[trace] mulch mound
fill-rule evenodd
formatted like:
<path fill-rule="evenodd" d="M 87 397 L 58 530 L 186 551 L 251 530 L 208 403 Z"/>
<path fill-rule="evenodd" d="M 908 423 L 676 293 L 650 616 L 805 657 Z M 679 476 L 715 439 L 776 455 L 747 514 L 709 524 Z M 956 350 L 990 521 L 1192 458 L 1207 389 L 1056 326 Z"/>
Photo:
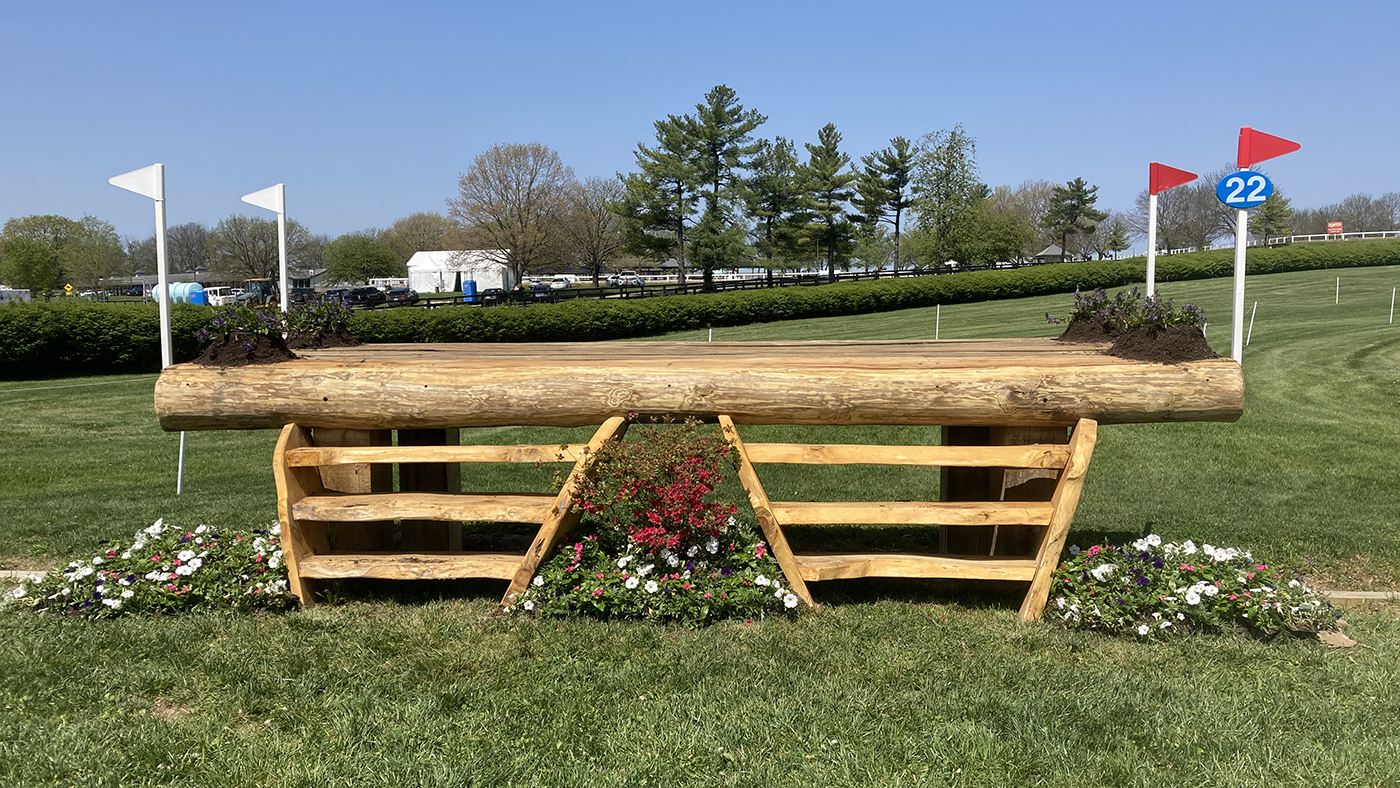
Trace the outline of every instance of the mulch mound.
<path fill-rule="evenodd" d="M 287 344 L 290 349 L 312 349 L 352 347 L 362 344 L 345 329 L 339 329 L 329 334 L 293 337 Z"/>
<path fill-rule="evenodd" d="M 261 364 L 271 364 L 299 358 L 287 345 L 281 336 L 256 335 L 246 338 L 235 338 L 225 335 L 214 340 L 194 362 L 205 366 L 234 367 Z"/>
<path fill-rule="evenodd" d="M 1199 326 L 1175 326 L 1160 330 L 1138 329 L 1126 332 L 1109 329 L 1100 323 L 1075 320 L 1071 322 L 1057 340 L 1069 342 L 1098 343 L 1112 342 L 1112 347 L 1106 352 L 1110 355 L 1128 359 L 1172 364 L 1220 357 L 1210 348 Z"/>

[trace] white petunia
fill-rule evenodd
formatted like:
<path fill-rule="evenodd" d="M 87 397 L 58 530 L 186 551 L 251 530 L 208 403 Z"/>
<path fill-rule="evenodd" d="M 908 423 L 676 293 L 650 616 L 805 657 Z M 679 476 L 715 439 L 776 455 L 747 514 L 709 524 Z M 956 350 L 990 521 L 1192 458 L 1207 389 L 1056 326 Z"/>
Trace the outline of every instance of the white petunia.
<path fill-rule="evenodd" d="M 652 580 L 647 582 L 644 587 L 644 590 L 648 593 L 654 594 L 658 591 L 659 587 L 656 581 Z"/>
<path fill-rule="evenodd" d="M 178 561 L 187 562 L 194 558 L 196 554 L 193 550 L 183 550 L 177 555 Z"/>
<path fill-rule="evenodd" d="M 680 562 L 678 558 L 673 554 L 666 557 L 666 562 L 669 567 L 674 568 L 679 566 Z"/>
<path fill-rule="evenodd" d="M 195 534 L 204 534 L 209 530 L 207 525 L 201 524 L 195 530 Z"/>
<path fill-rule="evenodd" d="M 60 589 L 60 593 L 65 596 L 71 595 L 71 588 L 65 586 Z"/>
<path fill-rule="evenodd" d="M 1200 594 L 1194 589 L 1189 589 L 1185 595 L 1185 601 L 1190 605 L 1198 605 L 1201 600 Z"/>
<path fill-rule="evenodd" d="M 1110 564 L 1103 564 L 1089 572 L 1097 581 L 1102 582 L 1106 580 L 1113 572 L 1116 568 L 1116 565 Z"/>
<path fill-rule="evenodd" d="M 269 558 L 268 563 L 269 568 L 275 569 L 279 567 L 281 562 L 279 557 L 277 555 L 273 555 L 273 556 Z M 200 559 L 194 559 L 197 561 Z"/>
<path fill-rule="evenodd" d="M 528 612 L 533 610 L 536 604 L 531 600 L 527 600 L 522 604 L 523 609 Z"/>
<path fill-rule="evenodd" d="M 788 593 L 783 599 L 785 607 L 790 609 L 796 607 L 799 601 L 795 594 Z"/>
<path fill-rule="evenodd" d="M 770 581 L 766 576 L 760 574 L 755 578 L 754 582 L 757 586 L 761 586 L 765 587 L 769 585 Z"/>
<path fill-rule="evenodd" d="M 1154 547 L 1160 546 L 1162 542 L 1161 537 L 1155 534 L 1151 534 L 1146 537 L 1147 545 Z"/>
<path fill-rule="evenodd" d="M 1146 636 L 1150 630 L 1149 626 L 1145 624 L 1138 626 L 1138 634 L 1142 636 Z"/>
<path fill-rule="evenodd" d="M 1182 549 L 1185 554 L 1190 555 L 1197 553 L 1197 548 L 1192 540 L 1188 540 L 1182 545 Z"/>
<path fill-rule="evenodd" d="M 95 565 L 99 565 L 105 562 L 102 556 L 98 556 L 93 559 L 92 562 Z"/>
<path fill-rule="evenodd" d="M 706 551 L 711 554 L 715 554 L 719 548 L 719 542 L 717 538 L 712 537 L 706 542 L 705 547 Z"/>
<path fill-rule="evenodd" d="M 643 577 L 644 577 L 651 573 L 655 567 L 655 563 L 642 566 L 638 571 L 638 574 Z"/>
<path fill-rule="evenodd" d="M 1066 604 L 1065 597 L 1057 597 L 1056 602 L 1059 609 L 1064 609 Z"/>
<path fill-rule="evenodd" d="M 131 554 L 128 550 L 127 552 L 123 552 L 120 557 L 124 560 L 130 559 L 131 558 Z"/>
<path fill-rule="evenodd" d="M 269 532 L 273 535 L 280 535 L 281 528 L 280 527 L 280 523 L 274 523 Z"/>
<path fill-rule="evenodd" d="M 1219 593 L 1219 589 L 1214 585 L 1206 584 L 1201 590 L 1204 595 L 1208 597 L 1214 597 Z"/>
<path fill-rule="evenodd" d="M 617 560 L 616 564 L 619 569 L 625 568 L 630 560 L 631 560 L 632 556 L 623 556 Z"/>
<path fill-rule="evenodd" d="M 128 599 L 132 597 L 135 593 L 131 589 L 127 589 L 122 592 L 120 596 L 124 599 Z"/>
<path fill-rule="evenodd" d="M 194 569 L 187 565 L 183 565 L 175 569 L 175 574 L 182 576 L 187 576 L 193 573 Z"/>
<path fill-rule="evenodd" d="M 629 578 L 624 582 L 625 587 L 629 590 L 635 589 L 639 584 L 639 579 L 634 576 Z"/>
<path fill-rule="evenodd" d="M 695 546 L 691 546 L 686 552 L 686 557 L 693 558 L 697 555 L 699 549 Z"/>
<path fill-rule="evenodd" d="M 1146 539 L 1138 539 L 1131 544 L 1133 548 L 1138 551 L 1146 551 L 1150 546 Z"/>
<path fill-rule="evenodd" d="M 537 575 L 532 582 L 533 586 L 540 587 L 544 586 L 545 582 L 542 576 Z"/>
<path fill-rule="evenodd" d="M 1172 622 L 1168 621 L 1163 621 L 1158 627 L 1163 629 L 1172 626 Z"/>
<path fill-rule="evenodd" d="M 774 597 L 782 599 L 784 595 L 784 590 L 781 588 L 777 588 L 774 593 Z"/>

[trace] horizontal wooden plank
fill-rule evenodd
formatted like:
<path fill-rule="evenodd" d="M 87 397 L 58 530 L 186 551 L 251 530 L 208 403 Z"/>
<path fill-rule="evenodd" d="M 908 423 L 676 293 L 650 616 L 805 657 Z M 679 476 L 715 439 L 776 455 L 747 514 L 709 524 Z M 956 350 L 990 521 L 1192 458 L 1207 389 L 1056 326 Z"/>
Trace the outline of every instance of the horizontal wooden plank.
<path fill-rule="evenodd" d="M 511 579 L 523 559 L 523 555 L 498 553 L 385 553 L 326 554 L 309 556 L 302 559 L 299 570 L 302 577 L 318 579 L 363 578 L 419 580 L 430 579 L 463 579 L 468 578 Z"/>
<path fill-rule="evenodd" d="M 1000 525 L 1048 525 L 1052 510 L 1050 503 L 1029 502 L 770 502 L 770 509 L 782 526 L 801 524 L 904 524 L 962 526 Z"/>
<path fill-rule="evenodd" d="M 584 444 L 571 445 L 515 445 L 429 446 L 319 447 L 290 450 L 286 454 L 288 465 L 295 467 L 309 467 L 372 463 L 533 463 L 576 462 L 584 449 Z"/>
<path fill-rule="evenodd" d="M 907 554 L 810 554 L 795 556 L 801 577 L 807 581 L 815 581 L 877 577 L 978 579 L 1021 581 L 1031 580 L 1035 571 L 1035 560 L 1031 558 L 1016 559 Z"/>
<path fill-rule="evenodd" d="M 369 522 L 400 519 L 446 521 L 479 521 L 541 523 L 550 512 L 556 496 L 552 494 L 466 494 L 413 492 L 401 493 L 307 496 L 293 505 L 293 516 L 300 520 L 326 522 Z"/>
<path fill-rule="evenodd" d="M 876 445 L 817 445 L 746 443 L 750 459 L 753 463 L 911 465 L 953 467 L 1062 468 L 1068 460 L 1068 448 L 1062 445 L 1038 444 L 1007 446 L 898 446 Z"/>

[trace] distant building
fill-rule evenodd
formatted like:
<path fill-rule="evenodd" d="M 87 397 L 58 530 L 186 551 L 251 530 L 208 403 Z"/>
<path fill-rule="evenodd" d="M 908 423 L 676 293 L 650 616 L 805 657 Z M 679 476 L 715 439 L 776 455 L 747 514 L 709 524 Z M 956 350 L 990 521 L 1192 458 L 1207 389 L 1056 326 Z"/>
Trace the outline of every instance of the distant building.
<path fill-rule="evenodd" d="M 1058 245 L 1052 244 L 1034 256 L 1035 263 L 1043 263 L 1067 261 L 1073 259 L 1064 253 L 1062 249 Z"/>
<path fill-rule="evenodd" d="M 513 289 L 517 284 L 512 273 L 501 261 L 504 257 L 503 251 L 473 250 L 420 251 L 414 254 L 407 263 L 409 287 L 421 293 L 461 291 L 465 281 L 475 281 L 478 291 L 490 288 Z"/>

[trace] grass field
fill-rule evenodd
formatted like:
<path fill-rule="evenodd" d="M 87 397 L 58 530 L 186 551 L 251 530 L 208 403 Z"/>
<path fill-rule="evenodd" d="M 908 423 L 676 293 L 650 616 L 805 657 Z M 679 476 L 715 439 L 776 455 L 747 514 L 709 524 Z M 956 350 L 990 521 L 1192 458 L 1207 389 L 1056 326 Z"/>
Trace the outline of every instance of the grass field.
<path fill-rule="evenodd" d="M 535 621 L 489 616 L 502 587 L 492 583 L 425 586 L 389 599 L 383 587 L 364 588 L 308 613 L 84 622 L 0 615 L 0 781 L 7 785 L 503 785 L 1260 785 L 1400 785 L 1400 621 L 1386 612 L 1349 615 L 1360 648 L 1330 653 L 1311 643 L 1198 637 L 1145 645 L 1015 623 L 1015 592 L 902 584 L 816 584 L 822 608 L 797 617 L 689 630 L 619 623 Z M 1323 584 L 1346 589 L 1400 589 L 1394 447 L 1400 444 L 1400 328 L 1387 323 L 1391 287 L 1400 284 L 1400 268 L 1289 273 L 1250 280 L 1249 302 L 1261 302 L 1246 363 L 1246 414 L 1237 424 L 1123 425 L 1103 429 L 1070 541 L 1144 532 L 1253 549 L 1271 560 L 1307 564 Z M 0 480 L 0 567 L 46 567 L 162 517 L 177 523 L 255 524 L 274 517 L 270 433 L 190 433 L 185 495 L 173 495 L 177 436 L 160 433 L 150 412 L 152 376 L 51 380 L 0 385 L 4 475 Z M 935 309 L 722 329 L 715 340 L 932 338 Z M 814 473 L 807 467 L 764 479 L 776 498 L 922 497 L 937 486 L 936 474 L 915 470 Z M 941 310 L 940 337 L 1050 335 L 1043 313 L 1067 311 L 1068 296 L 958 306 Z M 773 428 L 746 429 L 751 438 L 924 444 L 934 432 L 909 428 Z M 1164 285 L 1167 294 L 1205 306 L 1215 348 L 1228 352 L 1229 280 Z M 549 487 L 549 472 L 514 466 L 464 481 L 466 487 Z M 489 440 L 545 443 L 587 436 L 583 431 L 498 429 Z M 1336 275 L 1342 276 L 1342 304 L 1332 303 Z M 704 341 L 704 332 L 667 338 Z"/>

